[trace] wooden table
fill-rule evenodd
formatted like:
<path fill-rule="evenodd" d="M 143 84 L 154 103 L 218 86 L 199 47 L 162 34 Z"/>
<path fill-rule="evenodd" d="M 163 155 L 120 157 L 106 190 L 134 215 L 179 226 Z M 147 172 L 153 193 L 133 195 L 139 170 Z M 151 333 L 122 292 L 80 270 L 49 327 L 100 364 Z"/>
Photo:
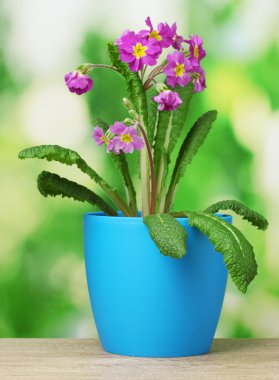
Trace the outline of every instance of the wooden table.
<path fill-rule="evenodd" d="M 101 348 L 97 340 L 89 339 L 0 339 L 0 380 L 17 379 L 43 380 L 68 379 L 80 380 L 85 379 L 116 379 L 124 379 L 131 380 L 138 379 L 151 380 L 199 379 L 213 380 L 254 379 L 279 379 L 279 339 L 215 339 L 210 354 L 201 356 L 182 358 L 161 359 L 151 358 L 139 358 L 107 354 Z"/>

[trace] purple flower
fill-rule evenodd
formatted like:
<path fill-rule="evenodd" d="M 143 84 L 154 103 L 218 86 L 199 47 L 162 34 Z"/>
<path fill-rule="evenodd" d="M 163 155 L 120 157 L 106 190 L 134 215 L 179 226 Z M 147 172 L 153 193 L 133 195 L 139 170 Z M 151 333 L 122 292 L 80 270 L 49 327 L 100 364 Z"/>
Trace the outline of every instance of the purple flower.
<path fill-rule="evenodd" d="M 181 36 L 177 35 L 177 27 L 176 23 L 174 23 L 171 28 L 173 33 L 173 36 L 172 47 L 177 50 L 180 50 L 184 41 L 184 40 L 183 36 Z"/>
<path fill-rule="evenodd" d="M 167 64 L 164 69 L 164 73 L 168 76 L 166 81 L 169 86 L 174 87 L 178 84 L 183 87 L 189 83 L 191 79 L 189 72 L 191 68 L 190 62 L 189 61 L 184 55 L 182 52 L 175 52 L 173 53 L 168 55 L 167 58 Z"/>
<path fill-rule="evenodd" d="M 99 126 L 96 126 L 93 132 L 93 135 L 92 135 L 95 141 L 98 146 L 103 146 L 101 145 L 106 144 L 107 148 L 107 153 L 111 151 L 112 151 L 117 154 L 121 153 L 120 152 L 116 145 L 114 140 L 115 138 L 110 139 Z"/>
<path fill-rule="evenodd" d="M 71 92 L 80 95 L 87 92 L 91 90 L 93 84 L 93 80 L 87 75 L 81 73 L 81 72 L 77 71 L 73 71 L 65 75 L 65 80 L 66 84 Z"/>
<path fill-rule="evenodd" d="M 203 69 L 199 66 L 194 66 L 191 70 L 192 81 L 194 85 L 194 93 L 198 92 L 202 92 L 206 87 L 205 78 L 205 73 Z"/>
<path fill-rule="evenodd" d="M 144 143 L 142 138 L 138 136 L 136 128 L 132 126 L 128 127 L 122 123 L 118 122 L 116 122 L 110 128 L 111 133 L 114 133 L 119 135 L 114 137 L 115 141 L 114 143 L 117 147 L 117 148 L 122 150 L 126 153 L 133 153 L 134 149 L 139 150 L 143 149 Z"/>
<path fill-rule="evenodd" d="M 120 134 L 128 127 L 125 124 L 117 121 L 112 125 L 111 125 L 109 129 L 112 134 Z"/>
<path fill-rule="evenodd" d="M 151 66 L 156 65 L 158 57 L 161 53 L 162 49 L 158 44 L 156 39 L 152 38 L 148 40 L 142 36 L 136 34 L 132 31 L 125 31 L 120 38 L 115 41 L 119 48 L 120 55 L 121 61 L 128 63 L 131 70 L 135 72 L 141 70 L 144 64 Z"/>
<path fill-rule="evenodd" d="M 168 111 L 172 111 L 176 109 L 181 103 L 182 105 L 182 101 L 177 93 L 173 91 L 169 90 L 166 90 L 161 92 L 158 96 L 153 97 L 153 100 L 159 104 L 158 109 L 158 110 L 162 111 L 163 110 Z"/>
<path fill-rule="evenodd" d="M 195 36 L 190 36 L 190 38 L 189 40 L 185 40 L 190 46 L 189 45 L 189 50 L 190 54 L 189 59 L 192 65 L 195 65 L 199 64 L 202 59 L 206 56 L 206 53 L 202 46 L 203 44 L 203 40 L 197 35 L 193 35 Z"/>
<path fill-rule="evenodd" d="M 166 23 L 162 23 L 162 22 L 157 25 L 157 29 L 154 29 L 150 17 L 146 17 L 148 18 L 144 21 L 149 28 L 149 30 L 140 30 L 139 35 L 149 40 L 150 39 L 154 39 L 161 48 L 167 48 L 172 45 L 174 35 L 172 30 L 168 24 Z"/>

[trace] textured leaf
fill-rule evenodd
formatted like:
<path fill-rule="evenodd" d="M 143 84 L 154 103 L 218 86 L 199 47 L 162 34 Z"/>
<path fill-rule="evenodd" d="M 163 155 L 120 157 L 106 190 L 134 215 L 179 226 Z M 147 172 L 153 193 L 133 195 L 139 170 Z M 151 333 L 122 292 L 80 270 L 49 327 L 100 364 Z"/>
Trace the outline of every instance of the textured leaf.
<path fill-rule="evenodd" d="M 78 153 L 69 149 L 56 145 L 42 145 L 40 146 L 36 146 L 22 150 L 18 156 L 20 159 L 33 158 L 46 159 L 50 161 L 54 160 L 67 165 L 76 165 L 80 170 L 86 174 L 98 184 L 107 194 L 111 199 L 123 213 L 127 216 L 133 216 L 133 212 L 122 198 L 118 193 L 116 189 L 113 188 L 102 178 L 82 159 Z"/>
<path fill-rule="evenodd" d="M 262 215 L 251 209 L 242 203 L 235 200 L 223 200 L 225 201 L 220 201 L 212 205 L 205 210 L 205 212 L 215 213 L 221 210 L 231 210 L 242 217 L 253 225 L 258 227 L 258 229 L 262 230 L 266 230 L 268 226 L 268 221 Z"/>
<path fill-rule="evenodd" d="M 124 182 L 126 188 L 129 195 L 130 205 L 133 211 L 135 216 L 139 215 L 138 214 L 137 206 L 136 193 L 130 173 L 128 163 L 125 155 L 122 151 L 120 154 L 116 154 L 112 152 L 109 155 L 115 166 L 120 172 Z M 98 126 L 97 125 L 105 131 L 107 131 L 109 127 L 109 126 L 106 122 L 99 118 L 98 118 L 93 117 L 93 122 L 94 126 Z"/>
<path fill-rule="evenodd" d="M 171 112 L 167 111 L 161 111 L 159 115 L 157 131 L 155 138 L 154 151 L 154 159 L 155 173 L 158 172 L 161 159 L 162 151 L 163 146 L 166 152 L 170 156 L 180 136 L 187 118 L 190 101 L 192 97 L 193 93 L 193 87 L 192 83 L 191 83 L 184 87 L 179 87 L 175 90 L 183 102 L 176 110 Z"/>
<path fill-rule="evenodd" d="M 154 215 L 149 215 L 143 218 L 143 220 L 147 227 L 149 231 L 151 237 L 159 249 L 162 254 L 176 258 L 182 258 L 186 253 L 186 236 L 187 238 L 186 230 L 171 216 L 167 214 L 152 214 Z"/>
<path fill-rule="evenodd" d="M 159 114 L 158 105 L 152 98 L 158 95 L 158 91 L 153 87 L 147 91 L 147 95 L 148 113 L 149 128 L 148 129 L 148 138 L 151 146 L 153 144 L 153 140 L 155 136 L 157 128 L 158 118 L 159 120 Z"/>
<path fill-rule="evenodd" d="M 177 211 L 176 212 L 172 212 L 169 214 L 175 218 L 187 218 L 190 211 Z"/>
<path fill-rule="evenodd" d="M 147 103 L 146 94 L 144 90 L 142 82 L 137 72 L 132 72 L 127 64 L 121 61 L 118 46 L 111 42 L 108 45 L 108 52 L 113 66 L 117 68 L 120 73 L 125 79 L 126 81 L 129 98 L 135 108 L 141 119 L 142 123 L 147 131 L 148 125 L 148 120 Z"/>
<path fill-rule="evenodd" d="M 232 279 L 241 292 L 245 293 L 247 291 L 247 287 L 257 274 L 257 265 L 252 246 L 238 229 L 224 220 L 212 214 L 203 212 L 197 212 L 195 213 L 189 213 L 188 217 L 189 223 L 192 227 L 197 227 L 200 231 L 206 235 L 214 246 L 215 250 L 223 254 L 225 263 L 227 267 Z"/>
<path fill-rule="evenodd" d="M 212 124 L 215 120 L 217 116 L 217 111 L 209 111 L 199 118 L 191 128 L 182 144 L 176 161 L 171 180 L 166 199 L 165 211 L 168 212 L 171 210 L 175 193 L 176 187 L 178 185 L 179 181 L 184 174 L 187 166 L 190 164 L 193 158 L 205 140 L 211 128 Z"/>
<path fill-rule="evenodd" d="M 45 171 L 43 171 L 38 177 L 37 182 L 38 188 L 41 194 L 46 197 L 49 196 L 57 196 L 59 195 L 63 197 L 73 198 L 75 200 L 82 202 L 88 202 L 93 206 L 97 206 L 100 210 L 104 211 L 108 215 L 117 216 L 117 212 L 111 207 L 101 198 L 96 194 L 87 188 L 65 178 L 59 176 L 59 175 Z"/>
<path fill-rule="evenodd" d="M 74 151 L 67 148 L 62 147 L 58 145 L 41 145 L 39 146 L 34 146 L 23 150 L 19 152 L 18 157 L 21 159 L 33 158 L 46 159 L 49 161 L 57 161 L 64 164 L 69 165 L 76 165 L 81 171 L 90 176 L 95 182 L 99 184 L 103 181 L 101 177 L 82 159 L 78 153 Z"/>
<path fill-rule="evenodd" d="M 187 118 L 189 105 L 193 92 L 193 84 L 191 83 L 184 87 L 178 87 L 176 90 L 183 102 L 176 110 L 171 112 L 165 111 L 159 112 L 159 116 L 156 131 L 154 146 L 154 165 L 156 181 L 156 212 L 163 212 L 164 210 L 167 182 L 168 171 L 171 154 L 180 136 Z"/>

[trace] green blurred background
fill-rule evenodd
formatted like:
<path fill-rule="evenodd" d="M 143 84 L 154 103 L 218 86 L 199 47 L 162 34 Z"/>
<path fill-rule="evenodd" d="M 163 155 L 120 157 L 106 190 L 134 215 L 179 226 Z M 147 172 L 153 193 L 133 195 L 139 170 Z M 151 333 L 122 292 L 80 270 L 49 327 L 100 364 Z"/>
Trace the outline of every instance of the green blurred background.
<path fill-rule="evenodd" d="M 191 166 L 178 191 L 175 205 L 177 209 L 200 209 L 220 199 L 235 198 L 265 214 L 271 223 L 267 233 L 259 232 L 237 218 L 234 223 L 242 229 L 254 246 L 259 264 L 259 273 L 246 295 L 241 295 L 229 280 L 217 337 L 279 337 L 279 236 L 278 232 L 279 190 L 279 48 L 279 5 L 277 0 L 258 2 L 250 0 L 215 0 L 187 1 L 177 0 L 132 2 L 125 0 L 116 2 L 88 0 L 48 1 L 27 0 L 23 2 L 2 0 L 0 5 L 0 211 L 0 337 L 90 337 L 96 335 L 91 313 L 86 285 L 83 255 L 82 228 L 82 214 L 91 210 L 90 206 L 63 199 L 44 199 L 36 190 L 36 176 L 43 168 L 91 186 L 86 177 L 73 169 L 53 163 L 34 161 L 21 162 L 17 158 L 18 151 L 27 146 L 48 143 L 60 144 L 79 151 L 89 163 L 117 186 L 121 185 L 103 150 L 96 147 L 91 138 L 93 113 L 111 122 L 122 119 L 125 114 L 120 100 L 125 94 L 125 86 L 120 77 L 111 72 L 95 71 L 93 92 L 81 97 L 68 93 L 62 77 L 83 62 L 107 62 L 105 41 L 118 37 L 125 28 L 140 30 L 144 25 L 144 20 L 148 14 L 155 21 L 178 22 L 179 30 L 185 36 L 196 33 L 203 37 L 208 54 L 203 64 L 207 74 L 207 90 L 202 94 L 196 95 L 191 107 L 190 123 L 204 111 L 215 107 L 220 113 L 210 136 Z"/>

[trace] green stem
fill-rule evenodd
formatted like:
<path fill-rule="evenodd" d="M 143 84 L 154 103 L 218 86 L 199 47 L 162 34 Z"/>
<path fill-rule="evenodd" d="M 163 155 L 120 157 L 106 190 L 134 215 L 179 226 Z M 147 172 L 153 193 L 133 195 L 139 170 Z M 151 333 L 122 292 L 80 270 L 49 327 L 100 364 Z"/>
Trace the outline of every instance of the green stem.
<path fill-rule="evenodd" d="M 165 206 L 166 196 L 166 184 L 167 172 L 166 174 L 167 169 L 165 166 L 163 154 L 161 154 L 160 163 L 157 175 L 156 192 L 156 199 L 158 200 L 157 207 L 157 211 L 162 212 L 163 212 Z M 172 125 L 173 115 L 173 111 L 172 111 L 169 119 L 168 126 L 166 132 L 164 144 L 163 148 L 165 153 L 166 154 L 168 150 Z"/>
<path fill-rule="evenodd" d="M 164 66 L 162 65 L 161 65 L 157 67 L 152 71 L 151 72 L 148 77 L 144 84 L 144 90 L 146 91 L 152 86 L 150 86 L 155 77 L 161 74 L 163 71 Z"/>
<path fill-rule="evenodd" d="M 149 214 L 150 206 L 150 184 L 148 160 L 148 154 L 146 146 L 145 146 L 141 149 L 140 156 L 140 172 L 142 195 L 142 215 L 143 217 Z"/>
<path fill-rule="evenodd" d="M 175 186 L 174 182 L 171 182 L 169 189 L 167 193 L 166 198 L 164 210 L 164 212 L 169 213 L 172 208 L 176 191 L 176 184 Z"/>
<path fill-rule="evenodd" d="M 126 160 L 124 161 L 123 159 L 123 163 L 124 167 L 122 171 L 122 175 L 124 179 L 124 182 L 126 191 L 126 195 L 129 201 L 129 205 L 132 210 L 133 214 L 133 216 L 138 216 L 137 202 L 136 198 L 136 194 L 132 179 L 130 173 L 127 161 Z"/>
<path fill-rule="evenodd" d="M 78 167 L 92 179 L 97 183 L 110 198 L 124 215 L 127 216 L 134 216 L 133 212 L 126 202 L 125 201 L 116 190 L 112 188 L 109 184 L 94 171 L 88 166 L 84 160 L 80 160 L 78 164 Z"/>
<path fill-rule="evenodd" d="M 145 142 L 145 145 L 147 150 L 149 162 L 150 172 L 151 186 L 150 205 L 149 213 L 152 214 L 154 213 L 155 207 L 155 180 L 154 165 L 152 156 L 152 152 L 146 133 L 144 129 L 140 123 L 137 124 L 141 132 Z"/>
<path fill-rule="evenodd" d="M 103 182 L 99 184 L 101 185 L 100 186 L 106 193 L 119 209 L 121 212 L 122 210 L 123 215 L 128 216 L 134 216 L 134 214 L 130 207 L 127 204 L 123 198 L 119 195 L 117 191 L 110 187 L 107 183 Z"/>

